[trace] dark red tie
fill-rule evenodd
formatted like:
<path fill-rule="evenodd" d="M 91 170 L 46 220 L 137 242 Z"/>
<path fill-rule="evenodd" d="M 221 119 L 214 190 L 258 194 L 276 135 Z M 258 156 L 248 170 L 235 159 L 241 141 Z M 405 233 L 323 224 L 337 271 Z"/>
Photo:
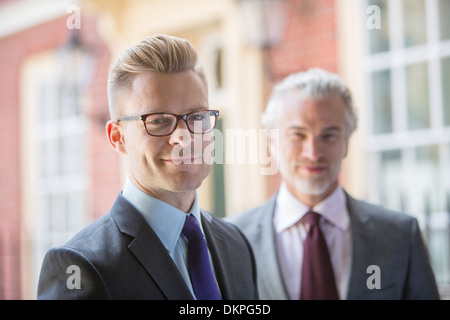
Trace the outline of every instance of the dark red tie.
<path fill-rule="evenodd" d="M 303 218 L 309 226 L 306 237 L 303 244 L 303 261 L 301 283 L 301 292 L 300 299 L 305 300 L 336 300 L 338 297 L 333 271 L 327 246 L 322 232 L 319 226 L 319 221 L 320 215 L 310 210 Z"/>

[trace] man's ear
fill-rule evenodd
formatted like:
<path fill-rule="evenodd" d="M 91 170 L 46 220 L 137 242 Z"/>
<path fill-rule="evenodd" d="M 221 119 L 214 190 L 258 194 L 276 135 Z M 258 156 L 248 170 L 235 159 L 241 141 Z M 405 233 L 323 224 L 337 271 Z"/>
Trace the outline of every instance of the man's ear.
<path fill-rule="evenodd" d="M 122 154 L 126 154 L 126 151 L 124 143 L 124 139 L 123 128 L 117 122 L 110 120 L 109 120 L 106 125 L 106 131 L 108 140 L 113 149 Z"/>

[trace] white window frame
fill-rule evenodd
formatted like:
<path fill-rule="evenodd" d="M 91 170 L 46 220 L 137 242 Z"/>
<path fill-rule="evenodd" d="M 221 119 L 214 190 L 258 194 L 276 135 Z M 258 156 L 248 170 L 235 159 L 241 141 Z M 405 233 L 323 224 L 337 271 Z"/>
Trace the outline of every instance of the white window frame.
<path fill-rule="evenodd" d="M 425 221 L 427 218 L 421 210 L 424 206 L 422 197 L 417 194 L 417 183 L 415 166 L 416 162 L 415 148 L 429 146 L 439 146 L 439 158 L 438 171 L 440 176 L 445 177 L 440 182 L 439 190 L 450 191 L 450 126 L 444 126 L 441 73 L 441 60 L 450 56 L 450 40 L 440 41 L 438 0 L 425 0 L 426 16 L 427 40 L 426 44 L 412 47 L 404 47 L 403 42 L 403 21 L 402 0 L 388 0 L 390 30 L 389 51 L 377 53 L 369 53 L 369 36 L 364 37 L 365 53 L 363 59 L 364 72 L 367 80 L 367 117 L 366 142 L 365 146 L 369 161 L 369 184 L 368 197 L 370 201 L 381 202 L 381 196 L 379 190 L 379 178 L 381 174 L 381 152 L 391 150 L 400 150 L 402 171 L 402 188 L 405 192 L 407 201 L 404 201 L 404 208 L 406 212 L 417 217 L 421 226 L 427 225 L 431 230 L 440 231 L 447 229 L 449 225 L 448 216 L 444 203 L 440 203 L 441 211 L 434 211 L 429 221 Z M 408 130 L 408 121 L 406 75 L 408 64 L 425 62 L 428 69 L 430 128 L 411 131 Z M 391 77 L 392 132 L 381 134 L 373 134 L 373 110 L 371 73 L 390 69 Z M 445 282 L 450 283 L 449 265 L 447 260 L 446 272 L 443 276 Z M 372 31 L 367 29 L 367 35 Z M 440 202 L 445 202 L 445 197 Z"/>
<path fill-rule="evenodd" d="M 88 182 L 88 170 L 86 160 L 88 155 L 86 138 L 88 133 L 89 121 L 83 114 L 70 116 L 63 119 L 54 119 L 41 124 L 40 98 L 43 93 L 43 87 L 48 92 L 47 103 L 58 109 L 61 80 L 58 55 L 53 51 L 32 56 L 25 61 L 21 73 L 21 93 L 22 97 L 21 108 L 21 151 L 23 156 L 22 189 L 23 206 L 22 213 L 22 224 L 25 238 L 23 261 L 27 261 L 28 265 L 24 266 L 23 277 L 30 282 L 24 285 L 25 295 L 30 298 L 35 298 L 39 275 L 44 255 L 51 247 L 62 245 L 70 239 L 89 220 L 86 213 Z M 55 141 L 70 136 L 82 138 L 81 154 L 79 156 L 82 162 L 78 171 L 67 174 L 58 172 L 42 177 L 42 157 L 41 142 L 46 141 Z M 73 194 L 78 194 L 80 199 L 75 206 L 70 206 L 60 203 L 54 214 L 50 217 L 48 209 L 41 200 L 56 194 L 65 194 L 65 202 Z M 46 158 L 56 160 L 49 165 L 55 166 L 59 157 L 69 156 L 56 149 L 58 154 Z"/>

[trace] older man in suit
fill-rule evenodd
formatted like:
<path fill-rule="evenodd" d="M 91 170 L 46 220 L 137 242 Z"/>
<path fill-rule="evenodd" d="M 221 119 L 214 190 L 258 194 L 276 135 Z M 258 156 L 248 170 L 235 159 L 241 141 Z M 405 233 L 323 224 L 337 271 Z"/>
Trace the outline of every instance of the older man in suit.
<path fill-rule="evenodd" d="M 236 216 L 231 219 L 244 233 L 252 245 L 257 262 L 259 291 L 261 299 L 439 299 L 435 280 L 416 219 L 405 214 L 391 211 L 353 198 L 340 185 L 338 181 L 342 161 L 347 154 L 349 139 L 356 126 L 357 121 L 350 92 L 339 76 L 319 69 L 312 69 L 305 72 L 290 75 L 275 87 L 262 120 L 267 129 L 279 129 L 279 139 L 269 137 L 272 153 L 278 164 L 282 180 L 279 190 L 267 203 Z"/>
<path fill-rule="evenodd" d="M 38 293 L 39 299 L 229 299 L 257 299 L 256 268 L 250 245 L 236 227 L 213 216 L 199 207 L 197 189 L 210 172 L 212 135 L 219 111 L 209 109 L 206 77 L 192 45 L 186 40 L 165 35 L 157 35 L 147 38 L 123 53 L 112 67 L 108 81 L 108 95 L 112 120 L 107 123 L 107 137 L 112 147 L 125 158 L 128 170 L 128 180 L 109 212 L 81 231 L 64 246 L 51 249 L 45 256 L 39 280 Z"/>

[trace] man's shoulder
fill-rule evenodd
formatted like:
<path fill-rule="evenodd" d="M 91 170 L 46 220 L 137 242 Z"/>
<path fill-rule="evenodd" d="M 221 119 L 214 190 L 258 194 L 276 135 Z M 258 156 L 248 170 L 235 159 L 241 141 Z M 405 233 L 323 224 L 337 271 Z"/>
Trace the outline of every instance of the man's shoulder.
<path fill-rule="evenodd" d="M 354 198 L 347 194 L 347 205 L 349 212 L 351 221 L 368 222 L 380 229 L 387 228 L 391 230 L 396 227 L 400 230 L 409 231 L 411 227 L 416 228 L 418 222 L 416 218 L 411 215 L 404 212 L 393 210 L 385 207 L 379 204 L 372 203 L 364 200 Z"/>
<path fill-rule="evenodd" d="M 112 235 L 117 228 L 111 216 L 110 211 L 100 217 L 96 220 L 87 225 L 76 233 L 72 238 L 65 243 L 62 247 L 72 248 L 75 249 L 83 247 L 88 247 L 92 249 L 94 244 L 97 246 L 101 243 L 105 243 L 109 241 Z"/>
<path fill-rule="evenodd" d="M 210 229 L 211 233 L 212 231 L 226 242 L 228 247 L 238 251 L 243 252 L 251 247 L 244 231 L 236 225 L 234 223 L 230 222 L 228 218 L 220 218 L 212 215 L 208 220 L 213 229 Z"/>
<path fill-rule="evenodd" d="M 235 238 L 236 236 L 240 237 L 241 236 L 240 232 L 236 227 L 236 226 L 229 221 L 228 222 L 228 218 L 223 218 L 217 217 L 207 211 L 203 210 L 202 209 L 202 213 L 206 220 L 211 223 L 214 227 L 220 229 L 223 234 L 228 237 Z"/>
<path fill-rule="evenodd" d="M 90 259 L 95 259 L 104 257 L 117 255 L 118 251 L 122 250 L 127 247 L 129 243 L 133 238 L 128 233 L 126 228 L 135 225 L 139 225 L 143 219 L 137 214 L 133 210 L 131 205 L 124 204 L 123 197 L 119 196 L 110 211 L 104 214 L 94 221 L 87 225 L 79 231 L 69 240 L 63 245 L 55 249 L 63 250 L 67 249 L 75 251 Z"/>
<path fill-rule="evenodd" d="M 251 208 L 242 212 L 236 214 L 227 218 L 227 222 L 228 221 L 237 226 L 241 230 L 245 233 L 254 228 L 260 223 L 262 223 L 273 216 L 273 212 L 275 205 L 276 195 L 273 195 L 271 198 L 262 204 Z"/>
<path fill-rule="evenodd" d="M 346 192 L 347 200 L 347 205 L 349 210 L 364 214 L 365 215 L 376 218 L 383 219 L 406 220 L 410 220 L 415 218 L 403 212 L 391 209 L 379 204 L 360 199 L 355 198 L 347 193 Z"/>
<path fill-rule="evenodd" d="M 207 242 L 211 241 L 208 245 L 213 259 L 220 267 L 222 276 L 227 284 L 229 298 L 238 300 L 247 299 L 257 299 L 256 278 L 256 264 L 251 246 L 244 234 L 234 225 L 222 218 L 216 217 L 209 213 L 202 210 L 202 219 L 204 231 L 206 232 Z"/>

